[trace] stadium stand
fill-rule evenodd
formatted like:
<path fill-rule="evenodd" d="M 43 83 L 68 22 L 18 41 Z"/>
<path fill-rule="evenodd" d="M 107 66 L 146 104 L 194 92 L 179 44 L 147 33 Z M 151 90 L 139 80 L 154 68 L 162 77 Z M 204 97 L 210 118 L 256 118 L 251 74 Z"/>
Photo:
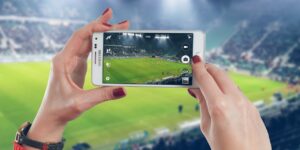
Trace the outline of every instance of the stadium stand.
<path fill-rule="evenodd" d="M 52 55 L 62 48 L 67 40 L 74 31 L 85 24 L 86 20 L 81 18 L 84 16 L 84 13 L 79 15 L 77 8 L 71 8 L 67 7 L 58 11 L 51 10 L 45 6 L 45 3 L 40 3 L 36 0 L 27 1 L 13 0 L 0 0 L 0 62 L 7 62 L 28 61 L 32 60 L 33 55 L 39 56 L 44 55 Z M 50 57 L 41 57 L 40 61 L 42 60 Z"/>
<path fill-rule="evenodd" d="M 300 44 L 298 44 L 296 48 L 292 51 L 289 58 L 289 62 L 295 64 L 297 66 L 299 66 L 300 64 L 299 59 L 300 61 Z M 300 43 L 299 41 L 298 43 Z"/>
<path fill-rule="evenodd" d="M 238 26 L 235 33 L 225 42 L 221 48 L 211 52 L 208 58 L 209 61 L 220 65 L 224 67 L 233 67 L 237 70 L 241 70 L 246 71 L 253 75 L 267 76 L 273 79 L 290 83 L 295 85 L 300 83 L 299 77 L 300 75 L 299 61 L 300 55 L 300 34 L 298 27 L 300 21 L 299 19 L 291 20 L 263 16 L 252 20 L 242 21 Z"/>
<path fill-rule="evenodd" d="M 9 54 L 13 54 L 15 53 L 20 55 L 25 54 L 41 54 L 46 53 L 53 54 L 63 47 L 64 44 L 75 29 L 80 26 L 75 24 L 59 25 L 53 25 L 46 23 L 29 22 L 21 23 L 17 21 L 7 22 L 2 21 L 0 24 L 1 30 L 0 28 L 1 38 L 1 54 L 5 53 Z"/>
<path fill-rule="evenodd" d="M 257 106 L 262 116 L 262 118 L 268 130 L 273 150 L 299 150 L 300 148 L 299 139 L 300 141 L 300 127 L 299 129 L 300 118 L 297 116 L 300 112 L 300 92 L 297 95 L 284 99 L 277 98 L 271 105 L 262 104 Z M 164 136 L 159 136 L 149 140 L 144 139 L 137 142 L 127 140 L 127 143 L 118 144 L 115 146 L 115 150 L 125 150 L 129 149 L 140 150 L 183 150 L 181 149 L 189 150 L 193 150 L 197 149 L 202 150 L 209 150 L 210 148 L 204 136 L 201 132 L 198 124 L 194 125 L 196 126 L 180 130 L 173 133 L 167 134 Z M 274 94 L 274 98 L 275 97 L 278 93 Z"/>

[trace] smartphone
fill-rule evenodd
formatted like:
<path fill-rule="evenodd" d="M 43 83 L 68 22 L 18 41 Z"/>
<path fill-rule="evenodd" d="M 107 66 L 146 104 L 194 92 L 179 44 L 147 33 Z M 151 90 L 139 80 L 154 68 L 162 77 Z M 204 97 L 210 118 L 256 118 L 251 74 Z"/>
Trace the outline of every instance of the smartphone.
<path fill-rule="evenodd" d="M 191 62 L 192 56 L 197 54 L 203 58 L 205 43 L 205 34 L 200 31 L 177 31 L 155 30 L 151 31 L 145 30 L 129 30 L 127 31 L 112 31 L 101 33 L 93 33 L 92 46 L 92 84 L 99 86 L 140 86 L 163 87 L 195 87 L 197 84 L 193 77 Z"/>

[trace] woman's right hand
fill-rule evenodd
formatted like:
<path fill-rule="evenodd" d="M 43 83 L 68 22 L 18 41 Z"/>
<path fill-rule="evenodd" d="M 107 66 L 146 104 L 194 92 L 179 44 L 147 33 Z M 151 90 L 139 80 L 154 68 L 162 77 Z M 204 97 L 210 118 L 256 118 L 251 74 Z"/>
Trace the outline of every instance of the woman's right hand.
<path fill-rule="evenodd" d="M 195 78 L 199 85 L 199 88 L 193 89 L 188 89 L 188 92 L 193 96 L 199 100 L 201 111 L 201 122 L 200 127 L 210 146 L 214 150 L 271 150 L 271 146 L 268 133 L 257 109 L 243 94 L 240 90 L 228 76 L 225 72 L 210 64 L 205 64 L 197 54 L 193 58 L 193 70 Z"/>

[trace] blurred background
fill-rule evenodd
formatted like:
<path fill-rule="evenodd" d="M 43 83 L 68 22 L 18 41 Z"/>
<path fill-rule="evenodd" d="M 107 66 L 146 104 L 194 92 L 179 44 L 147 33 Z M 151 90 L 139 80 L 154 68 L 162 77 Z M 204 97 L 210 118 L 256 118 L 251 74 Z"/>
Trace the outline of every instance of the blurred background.
<path fill-rule="evenodd" d="M 230 76 L 246 95 L 258 108 L 267 127 L 274 150 L 293 150 L 300 149 L 300 117 L 300 97 L 299 93 L 300 61 L 300 1 L 296 0 L 155 0 L 111 0 L 107 1 L 103 0 L 66 0 L 62 1 L 44 0 L 0 0 L 0 149 L 7 150 L 12 149 L 12 141 L 19 126 L 25 121 L 32 121 L 37 111 L 45 90 L 52 56 L 63 48 L 66 41 L 75 30 L 83 26 L 100 15 L 105 8 L 110 7 L 114 10 L 114 17 L 110 23 L 114 23 L 127 19 L 132 23 L 130 29 L 150 29 L 203 30 L 207 33 L 205 58 L 208 62 L 213 63 L 227 70 Z M 69 123 L 64 135 L 67 140 L 65 149 L 83 150 L 92 149 L 113 149 L 117 150 L 130 149 L 192 149 L 206 150 L 210 149 L 199 128 L 199 108 L 196 101 L 188 95 L 186 89 L 175 88 L 127 88 L 128 96 L 121 101 L 107 102 L 96 107 L 84 114 L 78 119 Z M 95 88 L 91 85 L 89 68 L 85 86 L 86 89 Z"/>

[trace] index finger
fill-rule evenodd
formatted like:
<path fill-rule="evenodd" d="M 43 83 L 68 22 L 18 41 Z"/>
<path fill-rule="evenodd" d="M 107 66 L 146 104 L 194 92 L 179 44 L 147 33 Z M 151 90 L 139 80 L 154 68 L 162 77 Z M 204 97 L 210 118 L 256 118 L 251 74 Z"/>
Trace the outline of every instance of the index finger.
<path fill-rule="evenodd" d="M 216 102 L 223 94 L 222 92 L 213 78 L 208 72 L 205 67 L 205 64 L 198 55 L 196 55 L 192 57 L 193 62 L 192 67 L 195 78 L 203 95 L 207 101 L 208 108 L 211 103 L 216 103 Z"/>
<path fill-rule="evenodd" d="M 107 23 L 106 23 L 112 16 L 112 11 L 113 10 L 109 9 L 103 13 L 102 16 L 88 24 L 76 31 L 74 33 L 69 40 L 66 45 L 65 49 L 67 52 L 68 50 L 70 54 L 77 54 L 79 53 L 81 55 L 87 56 L 91 49 L 91 37 L 94 32 L 104 32 L 109 30 L 112 29 L 113 26 Z"/>
<path fill-rule="evenodd" d="M 90 39 L 94 31 L 95 32 L 103 32 L 107 31 L 111 29 L 111 26 L 105 25 L 107 24 L 101 23 L 101 24 L 95 21 L 78 30 L 74 32 L 69 41 L 67 42 L 65 50 L 69 51 L 73 53 L 85 54 L 89 53 L 90 49 L 88 48 L 80 48 L 83 46 L 89 47 L 90 45 L 89 43 L 91 42 Z"/>

